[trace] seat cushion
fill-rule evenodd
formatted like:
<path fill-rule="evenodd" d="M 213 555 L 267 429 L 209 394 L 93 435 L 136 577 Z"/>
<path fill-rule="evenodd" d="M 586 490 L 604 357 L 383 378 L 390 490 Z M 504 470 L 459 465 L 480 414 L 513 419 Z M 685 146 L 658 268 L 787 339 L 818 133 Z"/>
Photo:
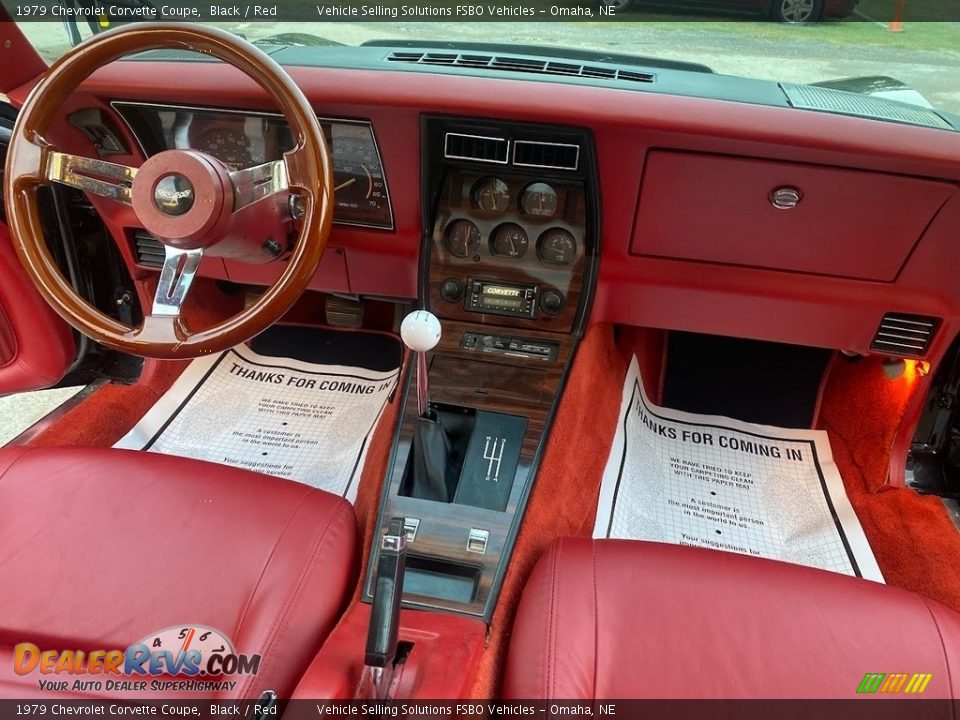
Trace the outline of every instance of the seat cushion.
<path fill-rule="evenodd" d="M 512 635 L 503 690 L 509 698 L 603 698 L 714 699 L 855 698 L 866 673 L 933 673 L 923 698 L 958 698 L 956 668 L 960 667 L 960 620 L 955 612 L 904 590 L 820 570 L 718 551 L 638 541 L 565 539 L 554 544 L 536 566 L 524 590 Z"/>
<path fill-rule="evenodd" d="M 30 641 L 42 650 L 123 649 L 170 626 L 209 626 L 231 638 L 238 653 L 263 655 L 257 675 L 232 676 L 237 686 L 223 693 L 200 693 L 200 697 L 258 697 L 265 689 L 288 695 L 336 622 L 354 588 L 356 577 L 356 524 L 352 506 L 335 496 L 295 482 L 214 464 L 153 453 L 83 448 L 0 448 L 0 697 L 38 697 L 37 679 L 74 680 L 69 676 L 15 675 L 10 664 L 14 645 Z"/>

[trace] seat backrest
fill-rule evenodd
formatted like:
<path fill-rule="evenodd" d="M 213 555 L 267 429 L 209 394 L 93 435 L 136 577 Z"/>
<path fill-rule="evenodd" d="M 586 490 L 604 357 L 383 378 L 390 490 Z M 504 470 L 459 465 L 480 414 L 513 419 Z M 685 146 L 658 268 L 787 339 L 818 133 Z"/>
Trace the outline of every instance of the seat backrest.
<path fill-rule="evenodd" d="M 171 627 L 202 626 L 215 629 L 232 640 L 238 653 L 262 655 L 258 673 L 233 676 L 235 684 L 215 698 L 258 698 L 265 689 L 287 697 L 339 618 L 355 586 L 357 570 L 357 531 L 353 507 L 337 496 L 297 483 L 231 467 L 155 453 L 93 448 L 14 448 L 0 448 L 0 697 L 38 697 L 38 680 L 74 679 L 57 675 L 15 674 L 11 658 L 16 644 L 33 643 L 43 650 L 119 651 Z"/>
<path fill-rule="evenodd" d="M 912 689 L 924 683 L 923 698 L 959 698 L 957 674 L 951 675 L 951 668 L 960 668 L 960 617 L 955 612 L 907 591 L 822 570 L 717 551 L 637 541 L 565 539 L 554 544 L 537 565 L 527 583 L 514 625 L 503 691 L 508 698 L 609 698 L 708 699 L 799 698 L 854 699 L 877 684 L 874 692 Z M 884 680 L 861 687 L 868 674 L 884 674 Z"/>

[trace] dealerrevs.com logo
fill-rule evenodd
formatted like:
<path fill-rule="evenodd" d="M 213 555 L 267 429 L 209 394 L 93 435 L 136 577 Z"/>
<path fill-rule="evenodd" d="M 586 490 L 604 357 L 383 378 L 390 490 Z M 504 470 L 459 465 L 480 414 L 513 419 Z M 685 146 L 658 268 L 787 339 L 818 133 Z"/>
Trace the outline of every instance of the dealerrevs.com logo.
<path fill-rule="evenodd" d="M 124 649 L 100 649 L 87 651 L 71 649 L 42 649 L 29 641 L 14 646 L 14 671 L 21 676 L 38 674 L 38 688 L 43 691 L 117 692 L 174 691 L 219 692 L 234 690 L 237 683 L 231 676 L 257 675 L 262 656 L 237 653 L 230 639 L 216 629 L 199 625 L 186 625 L 166 628 L 150 635 Z"/>

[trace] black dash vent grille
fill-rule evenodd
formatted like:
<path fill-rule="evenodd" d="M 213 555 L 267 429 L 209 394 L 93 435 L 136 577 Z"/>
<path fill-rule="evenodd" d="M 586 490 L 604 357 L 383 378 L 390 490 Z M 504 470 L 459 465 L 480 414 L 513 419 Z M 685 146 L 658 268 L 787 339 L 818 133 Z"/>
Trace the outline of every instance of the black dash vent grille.
<path fill-rule="evenodd" d="M 886 313 L 882 320 L 871 345 L 871 350 L 887 354 L 919 358 L 925 355 L 940 321 L 938 318 L 900 313 Z"/>
<path fill-rule="evenodd" d="M 426 52 L 393 52 L 387 56 L 387 62 L 397 62 L 413 64 L 486 69 L 507 72 L 586 78 L 641 83 L 655 83 L 655 75 L 648 72 L 621 69 L 613 67 L 566 62 L 553 61 L 524 56 Z"/>
<path fill-rule="evenodd" d="M 502 164 L 507 164 L 509 157 L 509 140 L 502 138 L 456 133 L 447 133 L 445 137 L 445 143 L 444 156 L 449 159 L 461 159 Z"/>
<path fill-rule="evenodd" d="M 513 165 L 525 167 L 557 169 L 574 171 L 578 169 L 580 149 L 579 145 L 573 144 L 518 140 L 514 144 Z"/>
<path fill-rule="evenodd" d="M 133 237 L 136 262 L 141 265 L 158 268 L 162 267 L 165 259 L 165 253 L 164 246 L 155 238 L 143 231 L 136 231 Z"/>

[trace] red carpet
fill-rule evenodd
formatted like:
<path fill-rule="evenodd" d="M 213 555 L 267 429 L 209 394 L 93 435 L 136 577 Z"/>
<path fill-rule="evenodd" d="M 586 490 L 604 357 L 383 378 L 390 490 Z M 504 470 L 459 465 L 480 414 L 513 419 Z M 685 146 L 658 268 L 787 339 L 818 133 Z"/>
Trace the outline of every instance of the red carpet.
<path fill-rule="evenodd" d="M 912 387 L 909 376 L 892 382 L 885 377 L 879 358 L 869 358 L 853 363 L 837 359 L 831 367 L 822 400 L 819 427 L 828 431 L 834 455 L 848 494 L 887 583 L 913 591 L 960 611 L 960 572 L 956 562 L 960 556 L 960 536 L 939 498 L 919 495 L 911 490 L 887 485 L 888 464 L 894 436 Z"/>
<path fill-rule="evenodd" d="M 169 388 L 190 361 L 148 361 L 140 378 L 132 385 L 109 383 L 100 387 L 70 411 L 46 428 L 27 444 L 38 446 L 73 446 L 110 447 L 127 433 Z"/>

